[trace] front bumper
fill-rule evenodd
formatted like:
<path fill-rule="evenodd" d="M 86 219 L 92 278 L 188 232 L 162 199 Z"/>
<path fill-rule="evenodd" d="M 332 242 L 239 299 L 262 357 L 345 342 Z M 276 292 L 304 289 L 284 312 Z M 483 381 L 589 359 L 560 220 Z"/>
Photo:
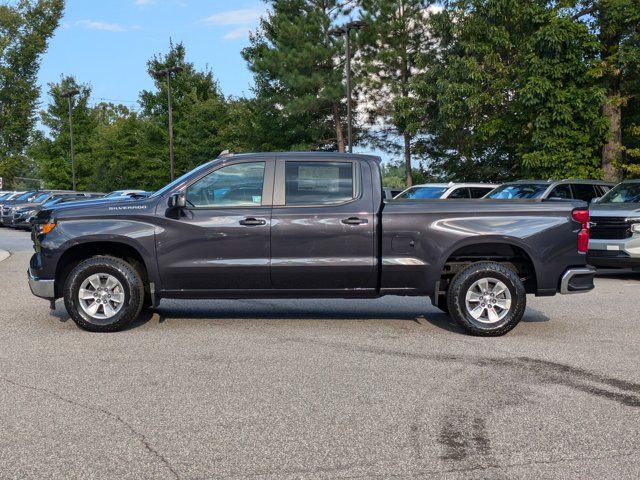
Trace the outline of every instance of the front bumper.
<path fill-rule="evenodd" d="M 28 272 L 28 278 L 29 284 L 32 294 L 38 297 L 51 300 L 55 298 L 55 280 L 47 280 L 41 279 L 36 276 L 32 274 L 31 270 L 29 268 Z"/>
<path fill-rule="evenodd" d="M 562 276 L 560 282 L 560 287 L 559 292 L 562 294 L 566 294 L 585 293 L 594 289 L 594 276 L 596 272 L 595 268 L 588 266 L 583 267 L 569 268 Z"/>
<path fill-rule="evenodd" d="M 604 268 L 619 268 L 640 267 L 640 235 L 635 234 L 631 237 L 626 239 L 613 239 L 607 240 L 595 239 L 591 239 L 589 244 L 588 263 L 597 267 Z"/>

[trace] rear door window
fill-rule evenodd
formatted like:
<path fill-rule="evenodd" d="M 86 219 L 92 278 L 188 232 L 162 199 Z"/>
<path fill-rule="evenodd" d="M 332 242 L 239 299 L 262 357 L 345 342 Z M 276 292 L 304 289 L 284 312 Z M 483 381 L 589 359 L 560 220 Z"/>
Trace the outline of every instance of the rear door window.
<path fill-rule="evenodd" d="M 600 196 L 593 185 L 587 184 L 572 184 L 574 198 L 587 202 L 591 202 L 593 198 Z"/>
<path fill-rule="evenodd" d="M 562 184 L 555 187 L 551 192 L 547 198 L 554 199 L 552 198 L 561 199 L 572 199 L 571 187 L 567 184 Z"/>
<path fill-rule="evenodd" d="M 466 187 L 462 187 L 456 189 L 451 192 L 447 198 L 452 199 L 466 199 L 470 198 L 469 189 Z"/>
<path fill-rule="evenodd" d="M 287 161 L 285 169 L 285 205 L 333 205 L 343 203 L 351 200 L 357 197 L 354 164 L 350 162 Z"/>
<path fill-rule="evenodd" d="M 494 189 L 492 188 L 494 187 L 470 187 L 469 189 L 471 197 L 472 198 L 477 199 L 475 198 L 480 198 L 487 194 Z"/>

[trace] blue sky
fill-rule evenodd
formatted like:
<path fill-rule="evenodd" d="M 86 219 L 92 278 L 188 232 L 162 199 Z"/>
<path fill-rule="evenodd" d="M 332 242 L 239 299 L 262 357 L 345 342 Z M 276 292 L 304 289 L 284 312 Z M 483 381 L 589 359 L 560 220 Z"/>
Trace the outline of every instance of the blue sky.
<path fill-rule="evenodd" d="M 259 0 L 67 0 L 65 14 L 43 58 L 39 78 L 42 88 L 43 102 L 48 102 L 46 83 L 60 80 L 61 75 L 74 75 L 81 83 L 89 83 L 93 88 L 92 100 L 108 99 L 134 106 L 140 91 L 153 85 L 146 72 L 146 61 L 157 53 L 167 53 L 170 37 L 175 42 L 184 42 L 187 52 L 187 59 L 195 64 L 197 68 L 211 68 L 225 95 L 250 95 L 251 75 L 239 52 L 248 44 L 248 31 L 256 27 L 267 6 Z"/>

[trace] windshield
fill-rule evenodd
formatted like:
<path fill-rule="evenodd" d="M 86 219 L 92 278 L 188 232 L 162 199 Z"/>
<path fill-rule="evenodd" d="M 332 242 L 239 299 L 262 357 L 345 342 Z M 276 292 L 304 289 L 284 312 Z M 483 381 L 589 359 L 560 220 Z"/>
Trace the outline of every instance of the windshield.
<path fill-rule="evenodd" d="M 48 194 L 42 194 L 33 199 L 30 203 L 41 203 L 48 199 L 50 196 L 50 194 L 46 193 Z"/>
<path fill-rule="evenodd" d="M 621 183 L 615 187 L 602 197 L 598 203 L 640 203 L 640 183 Z"/>
<path fill-rule="evenodd" d="M 212 163 L 211 161 L 205 163 L 186 173 L 161 189 L 155 192 L 150 196 L 151 198 L 161 196 L 165 193 L 171 190 L 181 183 L 189 176 L 192 174 L 205 169 L 209 167 Z"/>
<path fill-rule="evenodd" d="M 406 190 L 395 198 L 400 199 L 436 199 L 440 198 L 444 194 L 448 187 L 436 187 L 416 186 Z"/>
<path fill-rule="evenodd" d="M 541 198 L 544 193 L 548 188 L 548 184 L 539 184 L 534 183 L 530 184 L 506 184 L 498 187 L 483 198 L 496 199 L 528 199 Z"/>
<path fill-rule="evenodd" d="M 34 193 L 35 192 L 27 192 L 23 194 L 16 199 L 14 200 L 20 201 L 25 200 L 25 201 L 29 199 Z"/>

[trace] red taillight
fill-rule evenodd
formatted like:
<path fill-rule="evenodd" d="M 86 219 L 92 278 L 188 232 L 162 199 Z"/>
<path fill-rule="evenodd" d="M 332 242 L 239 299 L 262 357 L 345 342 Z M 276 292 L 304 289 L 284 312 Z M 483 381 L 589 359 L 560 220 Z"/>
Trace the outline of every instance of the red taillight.
<path fill-rule="evenodd" d="M 590 233 L 589 234 L 590 224 L 590 217 L 588 209 L 577 209 L 572 212 L 572 217 L 574 221 L 581 223 L 581 229 L 578 235 L 578 245 L 577 245 L 579 253 L 586 253 L 588 252 Z"/>

